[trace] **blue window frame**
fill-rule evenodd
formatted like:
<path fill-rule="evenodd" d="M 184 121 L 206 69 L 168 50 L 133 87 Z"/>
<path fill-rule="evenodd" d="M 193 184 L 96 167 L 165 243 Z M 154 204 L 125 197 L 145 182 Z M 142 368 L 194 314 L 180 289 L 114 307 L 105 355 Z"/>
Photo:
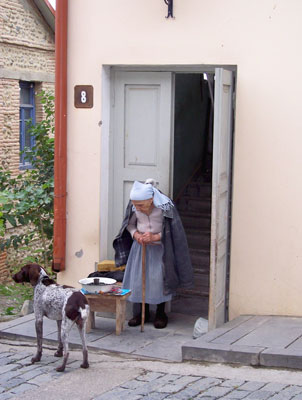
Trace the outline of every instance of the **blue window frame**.
<path fill-rule="evenodd" d="M 22 151 L 26 148 L 31 148 L 34 144 L 34 140 L 32 136 L 29 131 L 30 123 L 35 124 L 35 102 L 34 87 L 34 83 L 30 82 L 21 81 L 19 82 L 20 90 L 20 151 Z M 31 164 L 25 159 L 25 154 L 20 153 L 20 169 L 30 168 Z"/>

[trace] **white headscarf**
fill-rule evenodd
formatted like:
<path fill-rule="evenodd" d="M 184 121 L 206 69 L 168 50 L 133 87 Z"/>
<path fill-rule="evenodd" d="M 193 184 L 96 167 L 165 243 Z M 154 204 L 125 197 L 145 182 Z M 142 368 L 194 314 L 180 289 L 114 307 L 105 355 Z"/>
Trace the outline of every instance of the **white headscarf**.
<path fill-rule="evenodd" d="M 154 187 L 155 181 L 152 179 L 147 179 L 145 183 L 143 183 L 136 181 L 134 183 L 130 193 L 130 200 L 138 201 L 145 200 L 153 198 L 153 202 L 154 206 L 163 210 L 167 210 L 173 206 L 172 200 L 167 197 Z"/>

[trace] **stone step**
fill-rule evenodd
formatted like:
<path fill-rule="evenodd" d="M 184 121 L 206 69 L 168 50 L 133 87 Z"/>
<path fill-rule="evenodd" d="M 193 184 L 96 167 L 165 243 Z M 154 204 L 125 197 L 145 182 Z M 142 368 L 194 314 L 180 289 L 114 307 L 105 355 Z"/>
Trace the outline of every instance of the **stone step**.
<path fill-rule="evenodd" d="M 192 213 L 181 214 L 181 218 L 184 228 L 195 229 L 200 229 L 204 230 L 205 228 L 209 230 L 210 230 L 211 224 L 211 215 Z"/>
<path fill-rule="evenodd" d="M 190 249 L 194 249 L 207 250 L 210 248 L 210 235 L 209 231 L 207 231 L 187 229 L 186 232 L 187 239 L 188 243 Z"/>
<path fill-rule="evenodd" d="M 196 271 L 194 271 L 194 283 L 195 289 L 199 289 L 200 288 L 204 289 L 204 288 L 208 289 L 209 287 L 209 270 L 208 273 L 200 273 Z"/>
<path fill-rule="evenodd" d="M 189 196 L 185 195 L 187 196 L 182 196 L 177 202 L 177 208 L 181 214 L 187 211 L 190 212 L 207 213 L 209 216 L 211 213 L 211 200 L 210 198 L 206 198 Z"/>
<path fill-rule="evenodd" d="M 193 268 L 194 272 L 207 275 L 208 273 L 209 275 L 209 263 L 207 264 L 196 264 L 192 263 Z"/>
<path fill-rule="evenodd" d="M 203 197 L 210 197 L 211 195 L 212 187 L 211 183 L 206 183 L 194 182 L 190 182 L 192 183 L 188 184 L 183 194 L 186 195 L 190 196 Z"/>
<path fill-rule="evenodd" d="M 208 301 L 209 291 L 209 277 L 210 255 L 210 242 L 211 220 L 211 183 L 205 183 L 200 180 L 191 182 L 186 188 L 182 196 L 178 200 L 176 204 L 186 233 L 194 272 L 194 287 L 191 289 L 182 289 L 177 292 L 181 298 L 188 297 L 186 298 L 203 299 L 202 301 Z"/>
<path fill-rule="evenodd" d="M 208 296 L 209 294 L 209 273 L 205 274 L 206 273 L 201 273 L 194 271 L 194 287 L 189 289 L 180 289 L 178 292 L 179 294 L 189 296 Z"/>
<path fill-rule="evenodd" d="M 201 287 L 195 288 L 195 287 L 191 289 L 178 289 L 177 292 L 180 296 L 197 297 L 203 297 L 205 298 L 209 296 L 209 288 L 207 287 Z"/>
<path fill-rule="evenodd" d="M 210 255 L 206 256 L 201 259 L 200 256 L 196 261 L 196 258 L 195 257 L 191 257 L 192 264 L 194 272 L 196 273 L 208 275 L 209 274 L 210 266 Z"/>
<path fill-rule="evenodd" d="M 192 263 L 194 266 L 200 266 L 200 269 L 203 268 L 209 269 L 210 261 L 210 249 L 205 250 L 199 249 L 190 249 L 190 254 Z"/>
<path fill-rule="evenodd" d="M 208 296 L 201 297 L 203 296 L 193 296 L 189 294 L 187 295 L 176 294 L 176 295 L 173 299 L 171 307 L 171 311 L 177 313 L 186 314 L 189 312 L 190 315 L 195 315 L 196 319 L 200 317 L 207 319 L 208 317 Z"/>

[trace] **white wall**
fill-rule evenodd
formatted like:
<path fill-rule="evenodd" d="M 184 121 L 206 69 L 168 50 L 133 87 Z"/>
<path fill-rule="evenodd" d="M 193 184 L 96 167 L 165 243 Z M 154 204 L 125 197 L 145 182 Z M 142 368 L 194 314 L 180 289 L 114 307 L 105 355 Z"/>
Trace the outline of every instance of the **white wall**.
<path fill-rule="evenodd" d="M 302 298 L 300 294 L 302 281 L 302 223 L 302 180 L 299 175 L 302 170 L 302 131 L 300 95 L 302 84 L 299 78 L 302 61 L 300 41 L 302 36 L 302 0 L 174 0 L 174 20 L 166 20 L 167 8 L 162 0 L 86 0 L 69 0 L 68 53 L 68 132 L 67 268 L 59 277 L 61 282 L 74 284 L 94 269 L 94 262 L 99 259 L 99 230 L 100 218 L 106 218 L 100 211 L 101 128 L 97 125 L 101 118 L 102 65 L 129 64 L 147 65 L 166 64 L 229 64 L 238 66 L 238 70 L 234 159 L 234 182 L 231 259 L 230 318 L 244 313 L 302 315 Z M 79 84 L 92 84 L 94 88 L 94 109 L 76 109 L 73 105 L 73 86 Z M 82 249 L 82 258 L 74 255 Z"/>

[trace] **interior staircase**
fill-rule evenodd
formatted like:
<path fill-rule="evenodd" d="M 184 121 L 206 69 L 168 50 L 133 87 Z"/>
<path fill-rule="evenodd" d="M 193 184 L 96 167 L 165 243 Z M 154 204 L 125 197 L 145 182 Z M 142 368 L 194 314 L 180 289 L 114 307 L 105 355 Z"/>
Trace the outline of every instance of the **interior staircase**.
<path fill-rule="evenodd" d="M 186 314 L 196 315 L 204 318 L 208 318 L 209 284 L 210 254 L 211 209 L 211 179 L 209 174 L 196 176 L 188 185 L 176 201 L 176 205 L 183 223 L 184 228 L 186 232 L 191 258 L 194 270 L 194 288 L 188 290 L 180 289 L 175 299 L 172 304 L 172 310 L 176 312 L 179 307 L 186 309 Z"/>

